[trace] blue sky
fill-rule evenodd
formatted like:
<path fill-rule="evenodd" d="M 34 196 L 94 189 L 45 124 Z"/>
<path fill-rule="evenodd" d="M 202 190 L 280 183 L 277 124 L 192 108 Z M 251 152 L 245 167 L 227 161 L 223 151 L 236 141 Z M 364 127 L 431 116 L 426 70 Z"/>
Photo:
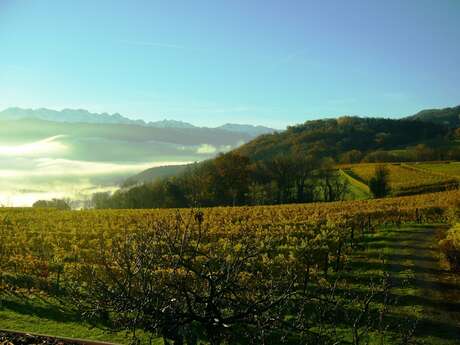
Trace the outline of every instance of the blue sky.
<path fill-rule="evenodd" d="M 231 122 L 261 124 L 278 128 L 316 118 L 338 116 L 346 114 L 397 117 L 414 113 L 424 108 L 460 105 L 460 23 L 460 0 L 351 0 L 347 1 L 247 0 L 119 1 L 97 0 L 0 0 L 0 108 L 13 107 L 83 108 L 99 112 L 118 112 L 130 117 L 148 120 L 173 119 L 210 126 Z"/>

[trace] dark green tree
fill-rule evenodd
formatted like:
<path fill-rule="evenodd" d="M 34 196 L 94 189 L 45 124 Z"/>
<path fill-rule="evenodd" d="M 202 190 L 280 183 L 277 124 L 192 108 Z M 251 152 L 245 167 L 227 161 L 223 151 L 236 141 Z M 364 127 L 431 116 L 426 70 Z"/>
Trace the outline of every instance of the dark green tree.
<path fill-rule="evenodd" d="M 40 200 L 36 201 L 33 205 L 34 208 L 50 208 L 62 210 L 69 210 L 71 209 L 69 200 L 59 199 L 53 199 L 51 200 Z"/>
<path fill-rule="evenodd" d="M 386 196 L 390 193 L 389 176 L 389 170 L 386 166 L 380 165 L 375 168 L 375 175 L 370 179 L 369 183 L 369 187 L 371 191 L 375 198 L 381 198 Z"/>

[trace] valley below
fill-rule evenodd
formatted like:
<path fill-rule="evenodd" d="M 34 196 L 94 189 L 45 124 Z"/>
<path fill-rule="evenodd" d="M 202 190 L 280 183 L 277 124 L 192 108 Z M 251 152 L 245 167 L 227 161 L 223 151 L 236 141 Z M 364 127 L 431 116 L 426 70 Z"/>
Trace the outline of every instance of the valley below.
<path fill-rule="evenodd" d="M 186 164 L 211 158 L 220 152 L 225 152 L 249 140 L 255 135 L 251 130 L 266 131 L 271 130 L 247 126 L 223 128 L 201 128 L 172 121 L 165 121 L 154 124 L 132 121 L 119 116 L 93 114 L 80 110 L 58 112 L 45 109 L 37 110 L 24 110 L 15 108 L 0 112 L 0 206 L 30 206 L 39 199 L 73 199 L 75 208 L 83 207 L 92 194 L 99 192 L 112 192 L 119 188 L 128 177 L 154 167 Z"/>

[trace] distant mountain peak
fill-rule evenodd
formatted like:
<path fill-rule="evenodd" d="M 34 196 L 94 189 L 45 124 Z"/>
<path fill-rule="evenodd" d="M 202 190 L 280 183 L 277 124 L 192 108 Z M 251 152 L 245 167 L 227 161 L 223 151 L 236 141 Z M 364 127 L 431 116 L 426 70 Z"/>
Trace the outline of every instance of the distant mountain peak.
<path fill-rule="evenodd" d="M 275 129 L 259 125 L 251 125 L 239 124 L 231 123 L 227 123 L 217 128 L 235 132 L 245 133 L 249 134 L 253 136 L 257 136 L 263 134 L 272 133 L 277 131 Z"/>
<path fill-rule="evenodd" d="M 85 109 L 74 109 L 66 108 L 59 111 L 45 108 L 31 109 L 27 109 L 16 107 L 12 107 L 0 112 L 0 119 L 8 120 L 35 119 L 55 122 L 74 123 L 105 124 L 114 124 L 135 125 L 147 127 L 162 128 L 173 128 L 186 129 L 199 128 L 190 123 L 171 119 L 166 119 L 158 121 L 146 122 L 143 120 L 136 120 L 130 119 L 118 113 L 111 114 L 107 113 L 93 113 Z M 274 129 L 262 126 L 228 123 L 216 129 L 246 134 L 250 136 L 256 136 L 267 133 L 274 133 Z"/>
<path fill-rule="evenodd" d="M 180 121 L 169 119 L 164 119 L 164 120 L 146 123 L 149 126 L 161 128 L 196 128 L 195 126 L 187 122 Z"/>

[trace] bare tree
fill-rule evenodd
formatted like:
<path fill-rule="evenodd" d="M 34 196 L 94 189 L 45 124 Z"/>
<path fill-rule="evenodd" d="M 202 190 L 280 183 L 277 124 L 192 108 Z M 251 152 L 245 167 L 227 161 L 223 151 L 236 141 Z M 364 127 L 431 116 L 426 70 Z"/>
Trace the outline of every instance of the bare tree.
<path fill-rule="evenodd" d="M 185 344 L 195 344 L 200 335 L 212 345 L 244 339 L 263 339 L 282 323 L 287 314 L 287 303 L 295 292 L 296 273 L 276 258 L 272 258 L 266 242 L 257 240 L 243 227 L 234 230 L 231 236 L 221 236 L 203 226 L 203 215 L 195 214 L 185 221 L 179 214 L 175 223 L 160 221 L 150 224 L 150 228 L 129 234 L 116 240 L 107 248 L 105 239 L 101 239 L 100 259 L 82 266 L 79 277 L 80 285 L 74 288 L 77 305 L 89 319 L 107 322 L 111 328 L 130 330 L 134 336 L 137 329 L 162 336 L 166 342 L 172 341 L 176 345 Z"/>

